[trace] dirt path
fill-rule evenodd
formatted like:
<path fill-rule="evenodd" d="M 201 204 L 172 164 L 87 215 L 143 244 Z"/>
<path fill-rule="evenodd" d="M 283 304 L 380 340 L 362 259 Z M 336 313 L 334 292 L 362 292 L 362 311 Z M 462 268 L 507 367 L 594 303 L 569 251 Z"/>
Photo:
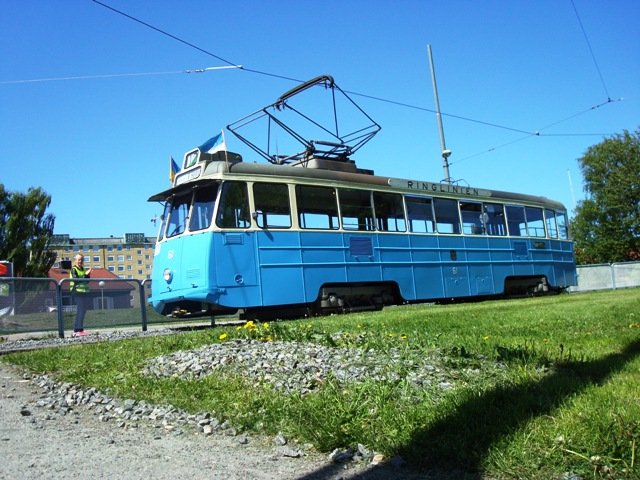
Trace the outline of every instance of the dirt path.
<path fill-rule="evenodd" d="M 364 474 L 367 478 L 375 478 L 362 467 L 338 465 L 328 462 L 326 456 L 307 456 L 300 458 L 288 458 L 279 453 L 277 446 L 253 438 L 244 446 L 232 438 L 219 435 L 207 437 L 193 433 L 178 435 L 145 424 L 133 429 L 120 428 L 113 423 L 100 422 L 96 416 L 80 407 L 66 415 L 55 414 L 35 404 L 43 393 L 29 380 L 24 379 L 15 367 L 0 362 L 0 479 L 43 479 L 72 478 L 112 479 L 116 478 L 139 479 L 301 479 L 335 479 Z"/>

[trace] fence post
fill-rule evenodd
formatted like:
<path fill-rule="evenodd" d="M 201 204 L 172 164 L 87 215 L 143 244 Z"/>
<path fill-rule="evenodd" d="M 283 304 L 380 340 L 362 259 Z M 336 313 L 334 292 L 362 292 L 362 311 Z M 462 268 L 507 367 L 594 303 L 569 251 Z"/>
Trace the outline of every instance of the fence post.
<path fill-rule="evenodd" d="M 147 331 L 147 321 L 146 300 L 145 291 L 143 282 L 137 281 L 139 287 L 140 303 L 141 307 L 142 323 L 142 331 Z"/>
<path fill-rule="evenodd" d="M 64 315 L 62 303 L 62 290 L 61 283 L 65 280 L 61 278 L 60 282 L 56 283 L 56 300 L 57 312 L 58 328 L 58 332 L 59 338 L 64 338 Z"/>
<path fill-rule="evenodd" d="M 612 288 L 614 291 L 616 288 L 616 282 L 615 265 L 612 263 L 613 264 L 609 264 L 611 274 Z"/>

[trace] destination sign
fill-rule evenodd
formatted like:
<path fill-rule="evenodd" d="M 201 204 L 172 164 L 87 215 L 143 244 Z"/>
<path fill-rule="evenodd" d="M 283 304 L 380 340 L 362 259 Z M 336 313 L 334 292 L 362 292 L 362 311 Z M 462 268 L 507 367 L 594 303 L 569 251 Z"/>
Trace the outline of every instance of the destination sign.
<path fill-rule="evenodd" d="M 473 197 L 486 197 L 491 196 L 491 192 L 488 190 L 467 186 L 444 183 L 436 183 L 401 179 L 389 178 L 388 183 L 389 186 L 396 188 L 435 194 L 439 193 Z"/>
<path fill-rule="evenodd" d="M 198 167 L 177 175 L 174 182 L 174 186 L 177 186 L 192 180 L 196 179 L 200 176 L 201 172 L 201 168 L 199 165 Z"/>

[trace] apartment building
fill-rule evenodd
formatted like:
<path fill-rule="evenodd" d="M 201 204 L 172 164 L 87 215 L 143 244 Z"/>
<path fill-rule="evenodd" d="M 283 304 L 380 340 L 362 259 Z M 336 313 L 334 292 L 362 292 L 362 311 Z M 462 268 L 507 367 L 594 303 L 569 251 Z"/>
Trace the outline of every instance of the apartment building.
<path fill-rule="evenodd" d="M 123 279 L 135 279 L 142 280 L 150 278 L 156 237 L 147 237 L 141 233 L 125 233 L 122 237 L 92 238 L 73 238 L 66 234 L 53 234 L 49 249 L 56 253 L 56 261 L 52 267 L 57 268 L 62 268 L 62 261 L 72 261 L 74 256 L 78 253 L 84 255 L 84 267 L 103 268 Z"/>

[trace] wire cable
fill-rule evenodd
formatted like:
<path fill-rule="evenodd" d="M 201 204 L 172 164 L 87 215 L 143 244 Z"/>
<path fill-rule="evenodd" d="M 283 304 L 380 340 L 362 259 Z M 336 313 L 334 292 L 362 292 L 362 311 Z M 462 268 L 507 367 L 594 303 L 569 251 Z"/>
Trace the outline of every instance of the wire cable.
<path fill-rule="evenodd" d="M 95 3 L 144 26 L 219 60 L 229 65 L 247 72 L 292 81 L 299 83 L 305 83 L 302 80 L 287 76 L 241 66 L 234 63 L 179 37 L 130 15 L 106 4 L 98 0 L 91 0 Z M 441 112 L 441 115 L 483 125 L 515 132 L 525 134 L 526 136 L 514 141 L 492 148 L 489 152 L 533 136 L 541 136 L 540 131 L 527 131 L 519 129 L 458 115 Z M 592 50 L 587 36 L 574 4 L 573 6 L 588 44 L 595 64 L 607 94 L 608 101 L 546 126 L 543 129 L 553 126 L 599 107 L 612 101 L 609 95 L 601 73 Z M 382 102 L 428 112 L 435 113 L 434 110 L 427 108 L 352 91 L 345 90 L 346 93 Z M 567 136 L 575 134 L 558 134 L 554 136 Z M 480 154 L 476 154 L 461 160 L 456 163 L 478 155 Z"/>
<path fill-rule="evenodd" d="M 213 67 L 197 68 L 184 70 L 170 71 L 148 72 L 130 73 L 108 74 L 86 75 L 74 76 L 27 79 L 16 80 L 0 81 L 0 85 L 15 84 L 31 83 L 59 81 L 98 79 L 125 77 L 156 76 L 178 74 L 204 73 L 213 70 L 240 68 L 242 66 L 219 66 L 217 67 Z"/>
<path fill-rule="evenodd" d="M 609 100 L 611 100 L 604 78 L 594 53 L 592 47 L 585 29 L 578 12 L 574 0 L 570 0 L 572 5 L 577 19 L 585 39 L 592 59 L 596 68 L 598 74 L 606 95 Z"/>

